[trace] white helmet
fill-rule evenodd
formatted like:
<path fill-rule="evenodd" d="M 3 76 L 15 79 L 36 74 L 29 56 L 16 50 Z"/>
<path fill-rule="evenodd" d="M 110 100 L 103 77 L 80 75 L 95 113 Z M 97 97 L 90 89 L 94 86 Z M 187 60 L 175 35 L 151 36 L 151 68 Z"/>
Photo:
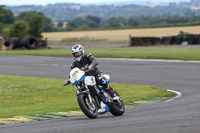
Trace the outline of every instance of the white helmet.
<path fill-rule="evenodd" d="M 84 55 L 84 49 L 82 45 L 78 44 L 77 44 L 73 46 L 72 49 L 72 54 L 75 60 L 77 61 L 81 61 Z"/>

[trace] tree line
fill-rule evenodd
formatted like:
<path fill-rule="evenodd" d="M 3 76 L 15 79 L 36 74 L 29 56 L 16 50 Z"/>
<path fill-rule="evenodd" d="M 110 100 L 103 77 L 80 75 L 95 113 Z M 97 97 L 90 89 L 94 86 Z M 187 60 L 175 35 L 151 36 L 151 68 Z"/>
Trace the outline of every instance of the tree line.
<path fill-rule="evenodd" d="M 117 5 L 116 4 L 110 5 L 85 5 L 69 3 L 60 3 L 56 4 L 50 4 L 45 6 L 37 5 L 33 5 L 13 6 L 8 6 L 7 9 L 11 9 L 14 13 L 16 15 L 20 14 L 21 11 L 28 11 L 33 10 L 37 11 L 42 12 L 47 16 L 48 16 L 54 21 L 59 21 L 63 20 L 68 21 L 73 20 L 80 16 L 89 16 L 89 15 L 93 16 L 97 16 L 101 18 L 108 18 L 120 16 L 128 17 L 139 18 L 142 16 L 147 17 L 164 16 L 175 15 L 187 16 L 189 12 L 189 14 L 200 14 L 200 10 L 191 10 L 189 5 L 191 4 L 187 3 L 183 4 L 185 5 L 178 5 L 180 4 L 175 5 L 171 4 L 164 6 L 159 6 L 151 7 L 139 5 L 129 4 L 125 5 L 121 4 Z M 125 2 L 122 3 L 126 3 L 126 0 Z"/>
<path fill-rule="evenodd" d="M 13 12 L 9 9 L 4 9 L 4 7 L 0 5 L 0 31 L 2 30 L 4 34 L 5 34 L 10 37 L 14 36 L 19 37 L 25 36 L 26 35 L 30 35 L 34 36 L 38 38 L 42 38 L 41 32 L 46 32 L 63 31 L 84 30 L 99 30 L 104 29 L 135 28 L 141 28 L 162 27 L 177 26 L 181 26 L 200 25 L 200 16 L 195 14 L 192 14 L 190 11 L 186 12 L 186 15 L 172 15 L 164 16 L 160 15 L 152 17 L 145 17 L 143 16 L 139 18 L 131 17 L 125 17 L 123 16 L 106 18 L 102 18 L 98 16 L 94 16 L 90 15 L 86 16 L 81 16 L 67 22 L 67 28 L 62 28 L 63 26 L 63 22 L 67 21 L 59 21 L 58 26 L 59 27 L 55 27 L 52 23 L 52 22 L 51 18 L 45 16 L 42 12 L 33 11 L 25 12 L 21 12 L 18 16 L 14 16 Z M 4 24 L 4 29 L 3 27 Z"/>
<path fill-rule="evenodd" d="M 187 16 L 173 15 L 169 15 L 171 16 L 163 17 L 162 16 L 148 17 L 135 18 L 131 17 L 129 18 L 123 17 L 112 17 L 108 19 L 102 19 L 96 16 L 85 16 L 87 17 L 82 16 L 77 18 L 73 20 L 68 22 L 68 25 L 66 29 L 67 31 L 76 30 L 81 30 L 100 29 L 106 29 L 111 28 L 109 29 L 122 28 L 136 28 L 161 27 L 180 26 L 200 25 L 200 16 Z"/>
<path fill-rule="evenodd" d="M 54 31 L 54 27 L 52 23 L 52 20 L 44 15 L 43 13 L 35 11 L 25 12 L 20 13 L 19 15 L 15 16 L 14 15 L 12 11 L 8 9 L 5 9 L 4 6 L 1 6 L 0 9 L 0 31 L 2 32 L 9 37 L 14 37 L 12 36 L 18 37 L 22 37 L 28 35 L 37 37 L 38 39 L 42 38 L 42 32 L 47 32 Z"/>

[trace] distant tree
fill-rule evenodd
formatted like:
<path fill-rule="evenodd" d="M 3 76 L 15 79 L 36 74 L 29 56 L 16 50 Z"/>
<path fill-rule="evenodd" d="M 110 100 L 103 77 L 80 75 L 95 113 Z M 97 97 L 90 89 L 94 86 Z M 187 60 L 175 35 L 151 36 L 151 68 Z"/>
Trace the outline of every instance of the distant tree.
<path fill-rule="evenodd" d="M 90 28 L 96 28 L 100 26 L 94 22 L 90 22 L 88 26 Z"/>
<path fill-rule="evenodd" d="M 100 27 L 109 27 L 109 25 L 107 21 L 106 20 L 102 20 L 100 24 Z"/>
<path fill-rule="evenodd" d="M 67 31 L 71 31 L 75 29 L 76 27 L 76 22 L 74 21 L 69 21 L 66 28 Z"/>
<path fill-rule="evenodd" d="M 89 28 L 89 24 L 93 22 L 84 17 L 79 17 L 75 19 L 76 28 L 79 28 L 83 26 L 83 24 L 85 28 L 86 24 Z"/>
<path fill-rule="evenodd" d="M 45 16 L 44 15 L 43 26 L 43 32 L 49 32 L 54 31 L 54 28 L 51 18 L 49 18 Z"/>
<path fill-rule="evenodd" d="M 12 26 L 11 24 L 10 31 L 9 35 L 12 37 L 22 37 L 28 35 L 28 27 L 26 23 L 22 20 L 18 21 L 16 21 Z"/>
<path fill-rule="evenodd" d="M 113 17 L 123 16 L 127 18 L 129 17 L 140 18 L 143 16 L 150 17 L 154 17 L 159 15 L 165 17 L 170 16 L 168 15 L 173 15 L 190 16 L 195 14 L 196 15 L 200 15 L 200 14 L 199 10 L 191 10 L 190 7 L 192 5 L 184 4 L 180 4 L 172 3 L 168 6 L 157 6 L 153 8 L 147 6 L 135 5 L 131 4 L 118 6 L 119 5 L 83 5 L 69 4 L 65 4 L 61 3 L 63 4 L 52 4 L 45 6 L 37 5 L 39 6 L 33 6 L 35 5 L 29 6 L 26 5 L 22 6 L 9 6 L 8 8 L 12 10 L 16 15 L 22 13 L 20 13 L 24 8 L 29 9 L 32 11 L 34 10 L 42 12 L 47 16 L 51 18 L 55 21 L 64 20 L 69 21 L 74 19 L 78 17 L 79 16 L 89 16 L 87 15 L 96 16 L 105 19 L 107 19 Z"/>
<path fill-rule="evenodd" d="M 185 16 L 192 17 L 190 16 L 195 16 L 195 12 L 191 10 L 186 10 L 184 13 Z"/>
<path fill-rule="evenodd" d="M 68 24 L 69 27 L 76 28 L 76 23 L 74 19 L 73 21 L 69 21 Z"/>
<path fill-rule="evenodd" d="M 98 24 L 93 21 L 92 21 L 88 19 L 86 18 L 88 17 L 79 17 L 75 19 L 76 20 L 70 21 L 68 22 L 67 29 L 65 30 L 71 31 L 69 30 L 78 29 L 85 29 L 94 28 L 98 27 Z"/>
<path fill-rule="evenodd" d="M 4 23 L 5 24 L 13 24 L 15 20 L 13 13 L 11 10 L 5 10 L 4 12 L 4 16 L 0 17 L 0 22 Z"/>
<path fill-rule="evenodd" d="M 42 38 L 43 24 L 44 19 L 43 16 L 39 15 L 40 14 L 36 14 L 30 18 L 29 25 L 30 28 L 29 33 L 31 35 L 38 38 L 38 39 Z"/>
<path fill-rule="evenodd" d="M 61 28 L 62 26 L 63 28 L 63 22 L 61 21 L 59 21 L 57 26 Z"/>
<path fill-rule="evenodd" d="M 0 8 L 0 17 L 4 16 L 5 9 L 3 8 L 6 7 L 1 5 Z"/>
<path fill-rule="evenodd" d="M 128 25 L 133 26 L 139 26 L 140 24 L 139 19 L 131 18 L 129 18 L 128 21 Z"/>
<path fill-rule="evenodd" d="M 4 16 L 4 12 L 5 12 L 4 6 L 0 6 L 0 18 Z M 2 30 L 4 26 L 2 25 L 4 24 L 0 22 L 0 33 L 1 31 Z"/>
<path fill-rule="evenodd" d="M 109 19 L 108 22 L 110 27 L 120 27 L 120 21 L 115 17 L 113 17 Z"/>
<path fill-rule="evenodd" d="M 86 24 L 81 25 L 78 29 L 81 30 L 87 30 L 91 28 Z"/>
<path fill-rule="evenodd" d="M 42 31 L 44 32 L 48 32 L 53 31 L 53 27 L 52 20 L 44 15 L 42 12 L 30 11 L 32 12 L 23 12 L 19 14 L 16 18 L 18 20 L 23 20 L 28 23 L 29 23 L 30 19 L 35 15 L 41 15 L 39 16 L 43 17 L 43 21 L 42 22 L 43 26 Z"/>
<path fill-rule="evenodd" d="M 96 16 L 87 16 L 86 18 L 96 23 L 96 24 L 100 24 L 101 20 L 102 19 Z"/>
<path fill-rule="evenodd" d="M 0 33 L 1 33 L 4 27 L 3 23 L 0 22 Z"/>
<path fill-rule="evenodd" d="M 28 12 L 22 12 L 15 18 L 18 20 L 22 20 L 26 22 L 29 22 L 32 16 L 34 16 L 36 14 L 43 16 L 44 16 L 43 13 L 35 11 L 32 11 Z"/>

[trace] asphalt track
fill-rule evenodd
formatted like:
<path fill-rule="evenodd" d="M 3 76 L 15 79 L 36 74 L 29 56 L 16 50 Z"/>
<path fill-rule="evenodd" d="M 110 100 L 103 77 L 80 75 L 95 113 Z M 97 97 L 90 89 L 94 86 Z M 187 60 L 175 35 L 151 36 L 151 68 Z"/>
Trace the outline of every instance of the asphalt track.
<path fill-rule="evenodd" d="M 146 105 L 127 109 L 124 115 L 120 117 L 114 117 L 109 113 L 100 116 L 94 120 L 89 119 L 83 115 L 74 117 L 31 122 L 7 125 L 0 125 L 0 132 L 3 133 L 73 133 L 145 133 L 200 133 L 200 63 L 196 62 L 168 61 L 154 61 L 138 60 L 98 59 L 100 70 L 111 75 L 111 82 L 142 84 L 150 85 L 178 91 L 182 93 L 182 97 L 166 102 Z M 57 78 L 64 79 L 68 77 L 69 69 L 71 63 L 74 59 L 66 58 L 47 57 L 15 56 L 0 56 L 0 74 L 15 75 L 50 78 Z"/>

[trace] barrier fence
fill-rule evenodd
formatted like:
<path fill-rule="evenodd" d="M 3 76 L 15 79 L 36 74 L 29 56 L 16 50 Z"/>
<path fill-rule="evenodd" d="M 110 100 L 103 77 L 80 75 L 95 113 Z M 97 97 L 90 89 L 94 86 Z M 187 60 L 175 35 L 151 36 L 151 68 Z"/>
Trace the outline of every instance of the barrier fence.
<path fill-rule="evenodd" d="M 183 34 L 185 35 L 170 36 L 166 36 L 159 38 L 161 37 L 131 37 L 131 34 L 129 37 L 129 46 L 144 46 L 160 44 L 179 44 L 186 45 L 188 44 L 193 45 L 200 44 L 200 34 Z"/>

